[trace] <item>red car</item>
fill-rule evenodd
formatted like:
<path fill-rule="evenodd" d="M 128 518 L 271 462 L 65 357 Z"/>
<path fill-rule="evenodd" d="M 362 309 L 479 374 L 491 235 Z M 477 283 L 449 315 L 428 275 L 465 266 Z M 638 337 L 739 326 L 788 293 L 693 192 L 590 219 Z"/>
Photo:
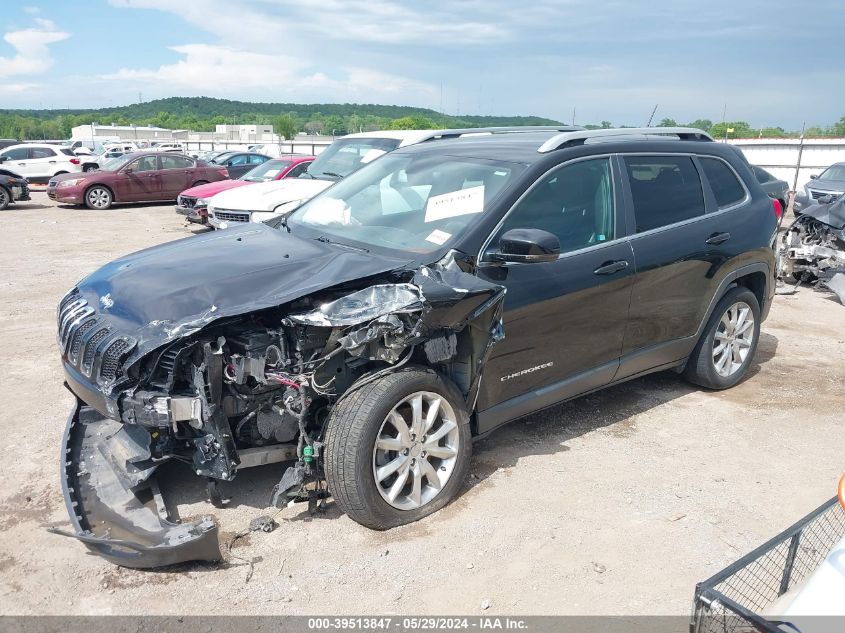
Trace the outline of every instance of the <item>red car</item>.
<path fill-rule="evenodd" d="M 296 178 L 307 170 L 308 165 L 313 161 L 315 157 L 295 154 L 286 154 L 257 166 L 237 179 L 205 184 L 185 190 L 177 198 L 176 212 L 187 217 L 188 222 L 207 224 L 207 203 L 209 198 L 223 191 L 258 182 L 265 182 L 287 178 Z"/>
<path fill-rule="evenodd" d="M 211 165 L 181 154 L 156 152 L 135 152 L 107 161 L 101 169 L 84 173 L 65 173 L 49 180 L 47 190 L 48 197 L 60 202 L 87 206 L 92 209 L 108 209 L 113 203 L 175 200 L 181 191 L 193 186 L 228 179 L 226 167 Z"/>

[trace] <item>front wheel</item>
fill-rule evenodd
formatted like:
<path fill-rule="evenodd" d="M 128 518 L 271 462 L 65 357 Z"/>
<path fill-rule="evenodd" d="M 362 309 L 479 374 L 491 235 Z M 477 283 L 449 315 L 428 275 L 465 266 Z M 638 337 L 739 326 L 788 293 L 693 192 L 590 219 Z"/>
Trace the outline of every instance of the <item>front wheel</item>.
<path fill-rule="evenodd" d="M 743 287 L 735 287 L 728 291 L 718 303 L 711 316 L 700 339 L 688 361 L 684 373 L 685 377 L 692 383 L 716 390 L 727 389 L 737 384 L 746 374 L 756 352 L 760 331 L 760 311 L 759 302 L 753 292 Z"/>
<path fill-rule="evenodd" d="M 0 186 L 0 211 L 5 210 L 12 201 L 12 197 L 9 191 L 4 188 L 5 187 Z"/>
<path fill-rule="evenodd" d="M 391 374 L 360 387 L 344 398 L 334 407 L 327 422 L 325 453 L 325 471 L 329 490 L 339 507 L 355 521 L 369 528 L 382 530 L 418 520 L 444 507 L 456 496 L 466 476 L 471 456 L 471 436 L 468 416 L 463 398 L 454 385 L 433 371 L 422 368 L 409 368 Z"/>
<path fill-rule="evenodd" d="M 113 199 L 111 191 L 105 187 L 95 185 L 87 190 L 85 194 L 85 203 L 88 208 L 98 210 L 103 210 L 107 209 L 111 206 Z"/>

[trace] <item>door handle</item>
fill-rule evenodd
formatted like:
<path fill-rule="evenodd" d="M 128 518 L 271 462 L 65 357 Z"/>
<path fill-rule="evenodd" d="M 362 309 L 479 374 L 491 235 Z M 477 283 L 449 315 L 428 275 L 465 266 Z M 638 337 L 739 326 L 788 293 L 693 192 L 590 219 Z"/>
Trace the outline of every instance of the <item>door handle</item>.
<path fill-rule="evenodd" d="M 721 233 L 714 233 L 706 240 L 706 244 L 711 245 L 718 245 L 723 243 L 730 239 L 731 236 L 730 233 L 725 232 Z"/>
<path fill-rule="evenodd" d="M 609 275 L 626 269 L 629 264 L 627 260 L 618 260 L 604 263 L 593 271 L 595 275 Z"/>
<path fill-rule="evenodd" d="M 56 164 L 56 161 L 55 160 L 51 160 L 50 162 L 49 160 L 49 164 Z"/>

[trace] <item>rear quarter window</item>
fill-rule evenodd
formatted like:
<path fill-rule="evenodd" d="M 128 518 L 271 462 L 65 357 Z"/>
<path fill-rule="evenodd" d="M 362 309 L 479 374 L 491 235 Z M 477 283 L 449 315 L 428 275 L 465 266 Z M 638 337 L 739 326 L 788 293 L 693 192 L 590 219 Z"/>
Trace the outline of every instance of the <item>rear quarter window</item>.
<path fill-rule="evenodd" d="M 719 208 L 725 208 L 743 201 L 746 196 L 746 191 L 733 170 L 721 159 L 705 157 L 698 157 L 701 163 Z"/>

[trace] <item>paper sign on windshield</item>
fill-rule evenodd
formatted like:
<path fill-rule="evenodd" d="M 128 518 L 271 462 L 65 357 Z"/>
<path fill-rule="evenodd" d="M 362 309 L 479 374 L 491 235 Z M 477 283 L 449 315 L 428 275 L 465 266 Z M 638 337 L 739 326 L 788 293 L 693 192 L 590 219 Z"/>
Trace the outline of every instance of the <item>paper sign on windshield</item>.
<path fill-rule="evenodd" d="M 443 219 L 469 214 L 481 213 L 483 209 L 485 187 L 483 185 L 431 197 L 427 201 L 425 213 L 425 222 L 431 222 Z"/>

